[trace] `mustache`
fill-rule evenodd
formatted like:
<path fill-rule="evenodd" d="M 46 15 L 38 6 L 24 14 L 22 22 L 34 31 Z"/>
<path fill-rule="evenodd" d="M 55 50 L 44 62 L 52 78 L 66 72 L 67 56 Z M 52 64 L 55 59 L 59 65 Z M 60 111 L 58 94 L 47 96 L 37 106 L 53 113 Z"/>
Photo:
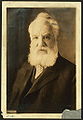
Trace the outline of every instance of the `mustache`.
<path fill-rule="evenodd" d="M 40 52 L 46 52 L 47 54 L 48 49 L 43 47 L 39 48 L 37 48 L 37 51 Z"/>
<path fill-rule="evenodd" d="M 37 49 L 40 51 L 46 51 L 48 49 L 42 48 Z"/>
<path fill-rule="evenodd" d="M 41 51 L 46 50 L 49 48 L 47 47 L 35 47 L 36 49 Z"/>
<path fill-rule="evenodd" d="M 51 49 L 47 46 L 37 46 L 31 43 L 30 46 L 30 51 L 35 52 L 46 52 L 46 53 Z"/>

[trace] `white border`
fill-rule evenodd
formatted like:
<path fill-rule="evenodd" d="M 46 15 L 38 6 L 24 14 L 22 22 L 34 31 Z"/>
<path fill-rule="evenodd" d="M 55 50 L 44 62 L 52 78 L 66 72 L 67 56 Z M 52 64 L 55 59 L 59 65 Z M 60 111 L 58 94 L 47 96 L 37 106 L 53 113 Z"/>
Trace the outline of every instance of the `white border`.
<path fill-rule="evenodd" d="M 7 113 L 6 102 L 7 97 L 6 92 L 6 81 L 7 83 L 6 77 L 7 72 L 6 68 L 7 62 L 7 58 L 6 54 L 7 48 L 7 22 L 6 24 L 7 20 L 7 14 L 6 12 L 7 8 L 18 8 L 16 7 L 25 8 L 42 8 L 40 7 L 44 8 L 48 7 L 49 8 L 65 8 L 69 7 L 70 8 L 76 8 L 76 67 L 77 65 L 76 70 L 76 76 L 77 80 L 76 81 L 76 110 L 81 109 L 81 2 L 29 2 L 31 1 L 24 2 L 18 1 L 20 2 L 12 1 L 3 1 L 2 4 L 2 58 L 1 63 L 2 61 L 1 68 L 1 109 L 3 117 L 4 118 L 48 118 L 50 119 L 61 118 L 62 114 L 55 114 L 57 113 L 49 114 L 42 114 L 38 113 L 38 114 L 33 113 L 29 114 L 30 113 L 22 114 L 9 114 Z"/>

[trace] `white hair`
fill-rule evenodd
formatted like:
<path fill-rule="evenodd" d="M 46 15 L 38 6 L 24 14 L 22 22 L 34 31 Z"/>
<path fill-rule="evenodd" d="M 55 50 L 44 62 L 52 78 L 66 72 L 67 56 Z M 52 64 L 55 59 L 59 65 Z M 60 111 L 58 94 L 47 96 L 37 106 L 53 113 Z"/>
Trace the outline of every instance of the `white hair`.
<path fill-rule="evenodd" d="M 46 12 L 43 12 L 39 13 L 35 19 L 36 20 L 33 20 L 29 26 L 29 29 L 28 30 L 30 34 L 30 38 L 33 32 L 33 29 L 36 24 L 44 22 L 47 23 L 49 23 L 52 28 L 55 39 L 56 40 L 59 33 L 59 26 L 57 21 L 47 13 Z"/>
<path fill-rule="evenodd" d="M 30 48 L 30 53 L 28 57 L 28 61 L 31 65 L 35 66 L 39 64 L 43 66 L 48 66 L 46 67 L 53 66 L 56 61 L 56 60 L 58 56 L 58 52 L 57 41 L 57 37 L 59 33 L 59 26 L 56 20 L 53 18 L 47 13 L 46 13 L 40 12 L 42 13 L 39 13 L 37 17 L 36 17 L 34 21 L 33 20 L 29 26 L 29 29 L 28 30 L 30 34 L 31 40 L 32 38 L 32 36 L 34 32 L 33 28 L 34 29 L 37 23 L 38 24 L 41 26 L 44 22 L 44 24 L 49 24 L 51 26 L 55 41 L 55 43 L 54 48 L 50 49 L 48 47 L 48 54 L 44 55 L 40 54 L 41 55 L 37 55 L 34 47 L 35 47 L 34 43 L 32 42 L 31 41 Z"/>
<path fill-rule="evenodd" d="M 35 50 L 34 49 L 34 43 L 31 43 L 30 50 L 30 52 L 28 56 L 28 62 L 33 66 L 42 65 L 40 66 L 46 67 L 53 66 L 55 63 L 58 56 L 58 52 L 57 41 L 54 47 L 55 48 L 49 49 L 50 48 L 47 49 L 48 53 L 49 54 L 42 55 L 44 54 L 37 54 Z"/>

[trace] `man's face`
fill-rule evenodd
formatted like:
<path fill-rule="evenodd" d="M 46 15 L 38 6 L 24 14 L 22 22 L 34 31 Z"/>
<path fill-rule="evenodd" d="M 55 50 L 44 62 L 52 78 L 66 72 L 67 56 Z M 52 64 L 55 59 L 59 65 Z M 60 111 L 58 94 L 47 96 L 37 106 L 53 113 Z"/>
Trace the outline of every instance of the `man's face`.
<path fill-rule="evenodd" d="M 31 45 L 33 46 L 34 52 L 36 49 L 37 54 L 42 54 L 43 55 L 48 53 L 48 49 L 51 49 L 49 50 L 53 49 L 55 42 L 54 36 L 53 33 L 51 26 L 48 24 L 42 23 L 44 24 L 40 23 L 42 24 L 36 24 L 33 28 L 33 30 L 31 36 Z"/>

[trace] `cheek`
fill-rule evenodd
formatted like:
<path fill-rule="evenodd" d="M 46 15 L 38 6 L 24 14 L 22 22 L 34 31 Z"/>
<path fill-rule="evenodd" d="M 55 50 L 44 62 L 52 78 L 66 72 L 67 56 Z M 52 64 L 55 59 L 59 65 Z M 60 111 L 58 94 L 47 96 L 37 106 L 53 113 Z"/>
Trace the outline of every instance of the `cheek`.
<path fill-rule="evenodd" d="M 49 48 L 53 48 L 55 43 L 55 41 L 54 40 L 51 40 L 47 41 L 47 44 Z"/>
<path fill-rule="evenodd" d="M 33 40 L 31 41 L 31 45 L 34 49 L 37 45 L 37 41 Z"/>

